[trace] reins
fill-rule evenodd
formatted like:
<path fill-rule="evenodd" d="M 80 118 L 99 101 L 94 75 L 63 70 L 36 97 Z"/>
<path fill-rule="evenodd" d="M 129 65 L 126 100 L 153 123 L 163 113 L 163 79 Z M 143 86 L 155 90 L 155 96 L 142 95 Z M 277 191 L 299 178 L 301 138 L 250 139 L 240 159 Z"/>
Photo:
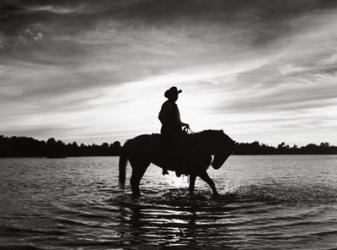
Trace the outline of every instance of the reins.
<path fill-rule="evenodd" d="M 182 130 L 185 132 L 187 133 L 185 134 L 194 134 L 194 132 L 190 127 L 186 127 Z"/>

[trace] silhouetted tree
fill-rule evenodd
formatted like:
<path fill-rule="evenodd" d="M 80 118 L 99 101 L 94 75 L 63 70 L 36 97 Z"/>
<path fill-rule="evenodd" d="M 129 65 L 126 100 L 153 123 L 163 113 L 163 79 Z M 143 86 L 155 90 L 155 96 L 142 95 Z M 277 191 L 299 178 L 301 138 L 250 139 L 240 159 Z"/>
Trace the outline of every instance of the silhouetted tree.
<path fill-rule="evenodd" d="M 305 146 L 299 147 L 295 144 L 291 147 L 284 142 L 280 143 L 276 148 L 272 146 L 264 145 L 266 144 L 261 144 L 256 141 L 252 143 L 239 143 L 236 147 L 235 154 L 244 155 L 250 155 L 261 154 L 265 155 L 272 154 L 337 154 L 337 146 L 332 146 L 328 143 L 322 143 L 319 145 L 312 144 L 312 143 Z"/>
<path fill-rule="evenodd" d="M 80 146 L 75 142 L 67 144 L 54 138 L 49 138 L 47 142 L 25 137 L 6 137 L 0 134 L 0 157 L 61 157 L 92 156 L 111 156 L 118 155 L 121 144 L 117 141 L 110 144 L 105 142 L 100 145 L 93 144 L 87 145 L 81 143 Z M 276 147 L 271 146 L 255 141 L 251 143 L 239 143 L 236 147 L 235 154 L 244 155 L 251 155 L 290 154 L 337 154 L 337 146 L 332 146 L 327 142 L 323 142 L 318 145 L 312 143 L 305 146 L 299 147 L 296 144 L 291 147 L 284 142 L 281 143 Z"/>
<path fill-rule="evenodd" d="M 110 145 L 106 142 L 101 145 L 86 145 L 82 143 L 80 146 L 75 142 L 67 144 L 61 141 L 54 138 L 49 138 L 47 142 L 25 137 L 5 137 L 2 135 L 0 135 L 0 157 L 53 157 L 82 156 L 109 156 L 116 155 L 120 147 L 120 142 L 115 142 Z"/>

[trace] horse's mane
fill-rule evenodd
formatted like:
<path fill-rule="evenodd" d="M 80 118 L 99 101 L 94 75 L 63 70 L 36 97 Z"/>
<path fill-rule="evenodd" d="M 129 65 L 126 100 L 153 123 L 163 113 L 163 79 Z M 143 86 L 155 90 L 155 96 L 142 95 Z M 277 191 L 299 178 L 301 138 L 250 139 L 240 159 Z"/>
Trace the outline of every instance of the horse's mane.
<path fill-rule="evenodd" d="M 200 131 L 198 132 L 194 132 L 190 134 L 187 135 L 190 137 L 207 137 L 207 138 L 209 137 L 218 136 L 222 134 L 224 134 L 223 130 L 215 130 L 209 129 L 207 130 Z M 152 133 L 154 134 L 150 134 L 153 136 L 162 136 L 158 133 Z"/>
<path fill-rule="evenodd" d="M 219 136 L 224 135 L 224 134 L 223 130 L 214 130 L 208 129 L 210 130 L 205 130 L 191 134 L 189 134 L 190 137 L 203 140 L 202 139 L 206 140 L 208 139 L 212 139 Z"/>
<path fill-rule="evenodd" d="M 220 135 L 220 131 L 216 130 L 202 130 L 204 131 L 197 132 L 190 134 L 188 134 L 189 141 L 194 145 L 209 145 L 213 143 L 214 142 L 216 137 Z"/>
<path fill-rule="evenodd" d="M 188 135 L 192 140 L 198 143 L 205 143 L 210 142 L 214 143 L 214 141 L 220 138 L 221 138 L 227 141 L 230 144 L 235 142 L 222 130 L 214 130 L 208 129 L 210 130 L 205 130 L 191 134 Z"/>
<path fill-rule="evenodd" d="M 222 134 L 224 133 L 223 130 L 214 130 L 208 129 L 210 130 L 205 130 L 191 134 L 189 135 L 194 136 L 213 136 L 217 134 Z"/>

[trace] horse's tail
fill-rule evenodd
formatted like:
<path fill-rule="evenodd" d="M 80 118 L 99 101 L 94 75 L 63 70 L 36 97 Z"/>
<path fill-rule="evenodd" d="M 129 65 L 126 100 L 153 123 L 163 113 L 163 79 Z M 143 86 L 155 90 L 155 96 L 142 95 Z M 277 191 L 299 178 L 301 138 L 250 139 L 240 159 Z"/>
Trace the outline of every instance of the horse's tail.
<path fill-rule="evenodd" d="M 120 151 L 119 168 L 119 181 L 120 187 L 124 188 L 125 184 L 126 174 L 126 169 L 128 158 L 126 153 L 124 149 L 123 151 L 123 146 Z"/>

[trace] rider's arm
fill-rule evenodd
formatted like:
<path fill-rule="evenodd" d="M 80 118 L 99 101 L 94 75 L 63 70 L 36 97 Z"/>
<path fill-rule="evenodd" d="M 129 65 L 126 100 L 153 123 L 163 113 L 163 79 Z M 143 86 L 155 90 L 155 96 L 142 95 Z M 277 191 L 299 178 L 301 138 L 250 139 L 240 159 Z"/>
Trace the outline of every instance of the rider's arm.
<path fill-rule="evenodd" d="M 185 127 L 189 128 L 189 125 L 188 124 L 181 121 L 180 113 L 178 107 L 177 108 L 177 113 L 176 111 L 177 117 L 176 118 L 181 127 Z"/>
<path fill-rule="evenodd" d="M 181 126 L 181 127 L 185 127 L 189 128 L 189 124 L 185 123 L 180 120 L 180 115 L 179 117 L 179 122 Z"/>

